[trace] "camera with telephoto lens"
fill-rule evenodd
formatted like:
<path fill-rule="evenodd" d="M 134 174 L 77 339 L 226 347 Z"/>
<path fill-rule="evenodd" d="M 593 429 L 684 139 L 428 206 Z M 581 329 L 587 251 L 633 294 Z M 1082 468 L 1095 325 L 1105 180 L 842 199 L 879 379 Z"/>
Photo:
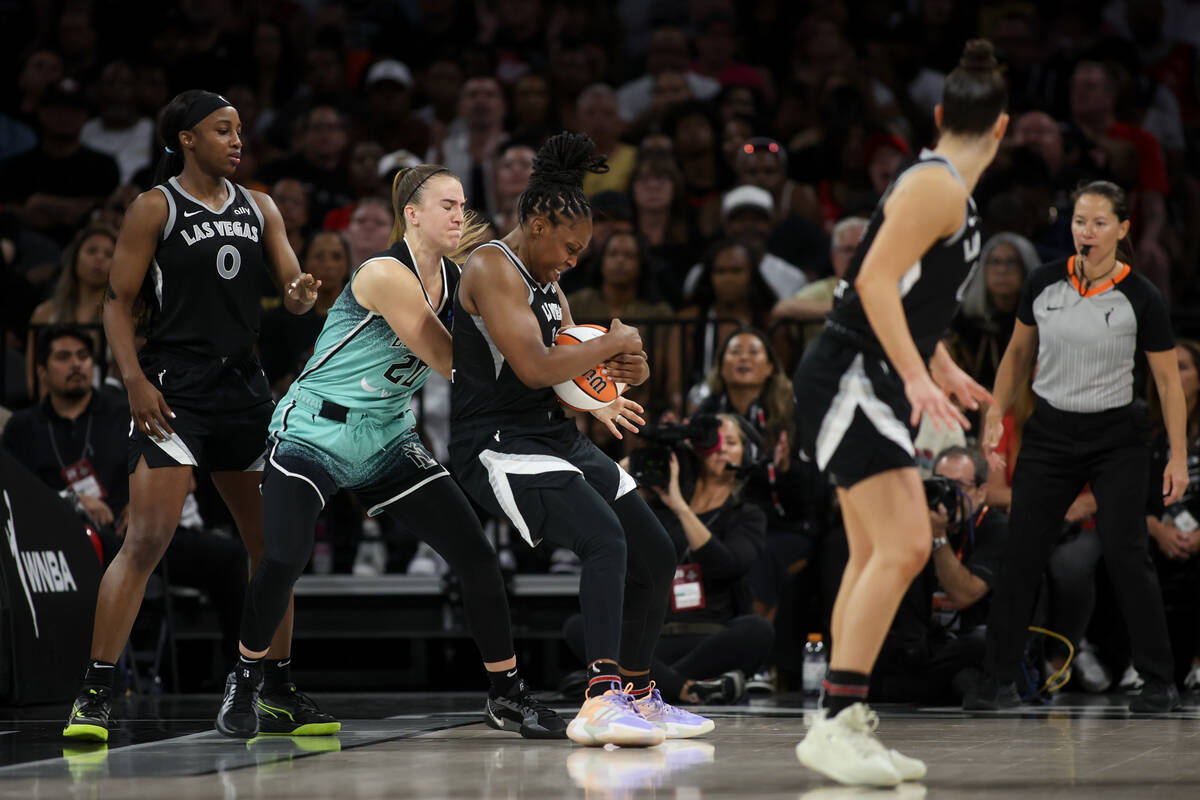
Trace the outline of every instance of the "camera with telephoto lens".
<path fill-rule="evenodd" d="M 700 414 L 683 423 L 673 423 L 645 426 L 638 435 L 650 442 L 644 447 L 633 450 L 630 454 L 630 473 L 640 486 L 666 488 L 670 478 L 670 459 L 672 452 L 678 455 L 681 473 L 680 480 L 681 485 L 688 483 L 685 475 L 694 468 L 694 456 L 708 454 L 721 446 L 720 419 L 713 414 Z"/>
<path fill-rule="evenodd" d="M 958 521 L 961 504 L 960 490 L 956 481 L 945 477 L 934 476 L 923 480 L 923 484 L 927 501 L 927 505 L 930 510 L 936 512 L 940 505 L 946 512 L 948 525 L 952 526 Z"/>

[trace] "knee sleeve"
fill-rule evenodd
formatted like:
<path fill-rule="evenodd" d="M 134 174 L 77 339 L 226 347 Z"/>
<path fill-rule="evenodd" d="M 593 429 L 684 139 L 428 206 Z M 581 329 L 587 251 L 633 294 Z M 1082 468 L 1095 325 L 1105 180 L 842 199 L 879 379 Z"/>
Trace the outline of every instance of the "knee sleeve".
<path fill-rule="evenodd" d="M 263 480 L 264 534 L 264 556 L 250 581 L 242 614 L 241 640 L 249 649 L 257 651 L 266 649 L 286 611 L 294 584 L 308 563 L 314 545 L 315 523 L 323 505 L 322 499 L 307 480 L 268 470 Z"/>

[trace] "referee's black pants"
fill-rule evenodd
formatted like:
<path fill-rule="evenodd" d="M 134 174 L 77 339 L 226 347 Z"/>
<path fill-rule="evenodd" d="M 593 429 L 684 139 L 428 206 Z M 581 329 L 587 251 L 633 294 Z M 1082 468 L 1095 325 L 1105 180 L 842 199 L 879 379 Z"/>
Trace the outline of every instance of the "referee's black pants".
<path fill-rule="evenodd" d="M 1149 553 L 1145 511 L 1149 464 L 1148 431 L 1143 413 L 1131 406 L 1094 413 L 1060 412 L 1042 399 L 1026 424 L 1014 473 L 1007 549 L 990 609 L 985 665 L 1000 684 L 1016 680 L 1038 589 L 1050 554 L 1059 539 L 1065 512 L 1088 482 L 1097 502 L 1096 527 L 1108 571 L 1129 630 L 1136 668 L 1146 681 L 1171 682 L 1172 658 L 1159 584 Z"/>

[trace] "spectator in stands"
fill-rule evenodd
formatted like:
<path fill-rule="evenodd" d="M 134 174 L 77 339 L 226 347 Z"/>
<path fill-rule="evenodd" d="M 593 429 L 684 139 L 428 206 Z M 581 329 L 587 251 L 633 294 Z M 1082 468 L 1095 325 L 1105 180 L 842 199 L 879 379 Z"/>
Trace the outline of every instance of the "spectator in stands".
<path fill-rule="evenodd" d="M 670 473 L 665 485 L 652 487 L 659 501 L 650 505 L 671 537 L 681 562 L 676 572 L 671 605 L 651 666 L 651 676 L 668 702 L 733 703 L 744 693 L 745 677 L 765 662 L 775 635 L 769 622 L 753 614 L 748 577 L 750 566 L 764 548 L 765 522 L 762 511 L 742 498 L 739 470 L 756 457 L 757 437 L 733 415 L 719 415 L 720 443 L 717 449 L 701 456 L 690 452 L 670 455 Z M 567 620 L 563 633 L 574 650 L 583 653 L 583 619 L 577 615 Z M 681 478 L 680 458 L 689 460 L 685 476 Z M 722 677 L 736 670 L 739 677 Z"/>
<path fill-rule="evenodd" d="M 672 330 L 669 353 L 680 355 L 668 362 L 671 407 L 677 411 L 693 408 L 706 394 L 705 379 L 715 364 L 719 346 L 738 326 L 747 325 L 763 329 L 775 296 L 756 267 L 758 255 L 744 243 L 731 240 L 722 240 L 710 248 L 702 262 L 702 269 L 689 305 L 679 311 L 677 318 L 681 323 Z"/>
<path fill-rule="evenodd" d="M 117 60 L 106 65 L 100 75 L 96 93 L 100 114 L 84 124 L 79 139 L 84 145 L 113 158 L 118 165 L 120 185 L 128 184 L 137 172 L 151 164 L 151 153 L 154 140 L 154 122 L 149 118 L 138 113 L 135 96 L 135 76 L 133 68 L 126 62 Z"/>
<path fill-rule="evenodd" d="M 302 183 L 308 197 L 309 219 L 322 220 L 332 210 L 353 201 L 347 170 L 343 160 L 348 144 L 347 124 L 343 113 L 331 105 L 316 105 L 305 114 L 295 137 L 295 152 L 264 165 L 258 177 L 270 186 L 282 178 L 295 178 Z"/>
<path fill-rule="evenodd" d="M 24 58 L 17 76 L 16 86 L 17 92 L 17 105 L 14 110 L 17 118 L 32 126 L 36 125 L 37 115 L 44 93 L 61 82 L 64 76 L 62 56 L 56 51 L 50 48 L 38 47 L 30 51 Z"/>
<path fill-rule="evenodd" d="M 436 56 L 418 76 L 418 83 L 428 104 L 415 111 L 415 115 L 431 128 L 431 146 L 438 147 L 447 127 L 453 122 L 457 114 L 458 100 L 464 79 L 463 68 L 453 54 L 449 52 Z M 441 133 L 434 133 L 435 129 Z"/>
<path fill-rule="evenodd" d="M 357 205 L 344 234 L 350 248 L 350 268 L 352 272 L 372 255 L 387 249 L 394 220 L 391 204 L 386 197 L 376 196 L 362 199 Z"/>
<path fill-rule="evenodd" d="M 357 138 L 374 140 L 382 144 L 386 153 L 402 148 L 414 153 L 424 153 L 430 147 L 430 135 L 428 125 L 412 111 L 411 100 L 414 83 L 412 75 L 407 65 L 392 59 L 384 59 L 376 62 L 368 69 L 364 83 L 366 98 L 366 114 Z"/>
<path fill-rule="evenodd" d="M 982 386 L 989 387 L 993 385 L 999 364 L 1013 330 L 1022 287 L 1027 276 L 1041 264 L 1032 244 L 1025 238 L 1013 233 L 998 233 L 987 240 L 980 255 L 980 266 L 963 291 L 962 304 L 953 324 L 955 339 L 952 351 L 956 361 Z"/>
<path fill-rule="evenodd" d="M 557 120 L 555 110 L 551 104 L 551 93 L 549 81 L 545 74 L 538 72 L 528 72 L 517 79 L 512 89 L 511 130 L 514 138 L 523 138 L 536 146 L 562 127 Z"/>
<path fill-rule="evenodd" d="M 846 217 L 834 226 L 831 237 L 831 262 L 833 266 L 833 274 L 805 286 L 790 296 L 779 301 L 771 311 L 771 323 L 788 320 L 804 323 L 798 349 L 800 353 L 817 337 L 824 325 L 825 317 L 832 308 L 835 289 L 848 268 L 859 243 L 870 221 L 862 217 Z"/>
<path fill-rule="evenodd" d="M 499 147 L 495 164 L 495 175 L 494 182 L 496 211 L 492 218 L 493 223 L 502 236 L 508 233 L 516 224 L 516 201 L 528 185 L 533 169 L 533 165 L 536 149 L 533 142 L 513 137 Z"/>
<path fill-rule="evenodd" d="M 432 154 L 429 161 L 443 164 L 454 173 L 463 177 L 465 194 L 471 199 L 475 208 L 489 218 L 497 212 L 493 182 L 494 176 L 494 162 L 501 144 L 506 137 L 504 128 L 505 100 L 499 81 L 492 76 L 477 76 L 467 80 L 463 85 L 459 103 L 459 116 L 463 124 L 462 129 L 452 131 L 442 145 L 440 158 Z"/>
<path fill-rule="evenodd" d="M 606 324 L 613 319 L 634 320 L 668 319 L 674 316 L 671 307 L 657 298 L 649 263 L 649 249 L 644 239 L 632 231 L 618 231 L 609 235 L 584 266 L 589 286 L 567 296 L 573 318 L 578 322 L 592 322 Z"/>
<path fill-rule="evenodd" d="M 791 212 L 793 204 L 793 195 L 801 190 L 796 182 L 788 177 L 787 155 L 780 143 L 768 137 L 751 137 L 743 143 L 734 162 L 736 185 L 752 185 L 766 190 L 772 195 L 774 222 L 784 220 Z"/>
<path fill-rule="evenodd" d="M 47 387 L 46 397 L 37 404 L 14 414 L 3 431 L 3 446 L 50 488 L 74 499 L 77 509 L 95 526 L 103 544 L 106 564 L 113 559 L 124 538 L 129 494 L 127 440 L 131 418 L 119 394 L 93 390 L 90 379 L 94 367 L 92 337 L 82 329 L 71 325 L 57 325 L 46 328 L 38 339 L 36 359 L 39 380 Z M 204 530 L 180 532 L 176 534 L 166 555 L 172 583 L 199 588 L 209 596 L 227 642 L 236 644 L 247 575 L 247 557 L 243 545 L 231 537 Z"/>
<path fill-rule="evenodd" d="M 963 670 L 976 669 L 983 663 L 989 596 L 998 575 L 1008 529 L 1008 516 L 985 503 L 988 464 L 978 451 L 955 446 L 942 451 L 935 459 L 933 475 L 944 480 L 949 502 L 942 502 L 930 512 L 933 534 L 932 554 L 928 565 L 913 581 L 902 600 L 873 672 L 870 691 L 872 700 L 885 702 L 956 703 L 965 691 Z"/>
<path fill-rule="evenodd" d="M 699 405 L 697 413 L 737 414 L 763 442 L 762 452 L 750 462 L 741 477 L 745 484 L 744 496 L 764 512 L 766 520 L 766 548 L 753 564 L 751 578 L 756 612 L 773 622 L 785 580 L 806 568 L 817 532 L 822 529 L 829 502 L 824 480 L 810 462 L 800 462 L 796 440 L 796 411 L 792 383 L 766 333 L 752 327 L 735 330 L 722 344 L 715 363 L 707 378 L 708 396 Z"/>
<path fill-rule="evenodd" d="M 738 42 L 736 35 L 737 18 L 730 7 L 712 12 L 699 21 L 694 41 L 696 56 L 691 69 L 702 75 L 715 79 L 723 85 L 747 86 L 761 91 L 766 87 L 762 73 L 735 58 Z"/>
<path fill-rule="evenodd" d="M 807 276 L 800 268 L 775 254 L 767 251 L 768 242 L 774 223 L 774 200 L 768 191 L 756 186 L 743 185 L 731 190 L 725 194 L 722 201 L 723 223 L 722 232 L 729 238 L 742 243 L 762 255 L 755 268 L 769 287 L 773 296 L 770 301 L 773 307 L 775 298 L 790 297 L 807 284 Z M 692 292 L 700 277 L 701 271 L 699 265 L 691 267 L 684 284 L 685 291 Z"/>
<path fill-rule="evenodd" d="M 325 230 L 344 231 L 348 226 L 354 210 L 361 199 L 387 193 L 389 184 L 380 178 L 380 165 L 385 153 L 383 148 L 378 142 L 371 140 L 358 141 L 351 147 L 348 163 L 348 174 L 355 201 L 331 211 L 325 216 L 322 226 Z"/>
<path fill-rule="evenodd" d="M 280 178 L 273 186 L 270 193 L 280 212 L 288 239 L 294 251 L 298 253 L 303 245 L 309 225 L 310 214 L 309 210 L 308 195 L 304 185 L 298 178 Z"/>
<path fill-rule="evenodd" d="M 608 158 L 609 171 L 602 174 L 585 174 L 583 188 L 585 195 L 590 197 L 603 191 L 626 191 L 630 186 L 637 160 L 637 150 L 633 146 L 623 143 L 620 139 L 624 126 L 617 112 L 616 98 L 612 88 L 605 84 L 593 84 L 580 94 L 577 103 L 577 109 L 579 130 L 590 135 L 595 143 L 597 153 L 604 154 Z"/>
<path fill-rule="evenodd" d="M 68 241 L 93 208 L 116 189 L 119 182 L 119 170 L 113 159 L 82 144 L 79 133 L 87 120 L 87 106 L 79 85 L 72 79 L 64 79 L 44 92 L 37 114 L 40 141 L 38 147 L 10 158 L 0 164 L 0 201 L 25 224 L 52 237 L 61 244 Z"/>
<path fill-rule="evenodd" d="M 718 185 L 720 158 L 717 136 L 708 107 L 695 101 L 673 106 L 663 120 L 663 130 L 674 140 L 675 152 L 683 177 L 689 205 L 694 209 L 697 228 L 703 237 L 716 235 L 721 219 L 721 197 Z"/>
<path fill-rule="evenodd" d="M 262 127 L 250 131 L 253 135 L 263 132 L 270 124 L 278 110 L 288 103 L 296 87 L 298 72 L 288 39 L 280 25 L 269 19 L 261 19 L 254 25 L 251 42 L 251 75 L 249 79 L 263 109 Z"/>
<path fill-rule="evenodd" d="M 695 230 L 689 210 L 682 174 L 669 152 L 649 151 L 642 148 L 631 186 L 635 228 L 646 241 L 658 272 L 654 277 L 659 293 L 676 308 L 683 305 L 683 281 L 687 268 L 697 259 L 696 243 L 699 237 Z"/>
<path fill-rule="evenodd" d="M 36 382 L 35 357 L 37 332 L 41 327 L 52 324 L 87 325 L 93 351 L 97 352 L 100 340 L 99 331 L 104 293 L 112 263 L 112 258 L 117 236 L 115 230 L 106 226 L 90 225 L 78 232 L 64 251 L 61 270 L 52 297 L 36 307 L 31 315 L 26 352 L 26 386 L 31 399 L 42 397 L 44 386 L 40 391 Z"/>
<path fill-rule="evenodd" d="M 1071 76 L 1070 103 L 1073 124 L 1093 145 L 1106 153 L 1121 184 L 1132 188 L 1131 203 L 1140 218 L 1135 228 L 1139 233 L 1136 249 L 1136 268 L 1153 281 L 1169 305 L 1171 298 L 1169 261 L 1161 242 L 1166 220 L 1165 197 L 1170 188 L 1161 148 L 1153 136 L 1139 126 L 1118 119 L 1116 115 L 1118 93 L 1113 68 L 1093 61 L 1080 61 Z"/>
<path fill-rule="evenodd" d="M 649 112 L 654 104 L 655 84 L 658 76 L 668 73 L 681 79 L 678 91 L 684 99 L 710 100 L 720 89 L 720 82 L 690 70 L 691 54 L 687 35 L 681 28 L 669 25 L 655 28 L 650 37 L 646 52 L 644 73 L 620 87 L 617 92 L 618 112 L 623 120 L 632 125 L 639 122 L 643 116 Z"/>
<path fill-rule="evenodd" d="M 316 302 L 308 312 L 300 315 L 292 314 L 280 305 L 263 314 L 259 342 L 259 350 L 263 369 L 276 397 L 282 396 L 312 354 L 313 348 L 329 310 L 343 289 L 350 271 L 351 257 L 349 244 L 340 233 L 333 231 L 318 231 L 307 238 L 298 254 L 301 269 L 321 282 Z"/>
<path fill-rule="evenodd" d="M 1154 545 L 1151 549 L 1162 589 L 1176 661 L 1175 675 L 1187 691 L 1200 689 L 1200 603 L 1197 592 L 1200 582 L 1200 447 L 1200 342 L 1179 339 L 1175 348 L 1187 409 L 1188 468 L 1191 479 L 1183 497 L 1176 503 L 1164 508 L 1160 492 L 1152 486 L 1148 493 L 1147 524 Z M 1151 448 L 1151 476 L 1159 476 L 1168 459 L 1169 450 L 1161 415 L 1155 415 Z M 1149 408 L 1156 409 L 1158 403 L 1152 402 Z"/>

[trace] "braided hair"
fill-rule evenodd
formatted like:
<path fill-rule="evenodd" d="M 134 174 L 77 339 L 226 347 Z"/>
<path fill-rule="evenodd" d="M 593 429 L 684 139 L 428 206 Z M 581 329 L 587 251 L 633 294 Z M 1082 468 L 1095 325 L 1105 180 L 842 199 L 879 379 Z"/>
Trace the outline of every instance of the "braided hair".
<path fill-rule="evenodd" d="M 560 214 L 568 220 L 591 214 L 591 206 L 581 186 L 586 172 L 605 174 L 609 169 L 605 156 L 596 154 L 594 142 L 588 135 L 565 131 L 548 139 L 536 153 L 532 174 L 526 189 L 517 200 L 518 220 L 523 223 L 535 216 L 544 216 L 554 225 L 558 224 Z"/>

